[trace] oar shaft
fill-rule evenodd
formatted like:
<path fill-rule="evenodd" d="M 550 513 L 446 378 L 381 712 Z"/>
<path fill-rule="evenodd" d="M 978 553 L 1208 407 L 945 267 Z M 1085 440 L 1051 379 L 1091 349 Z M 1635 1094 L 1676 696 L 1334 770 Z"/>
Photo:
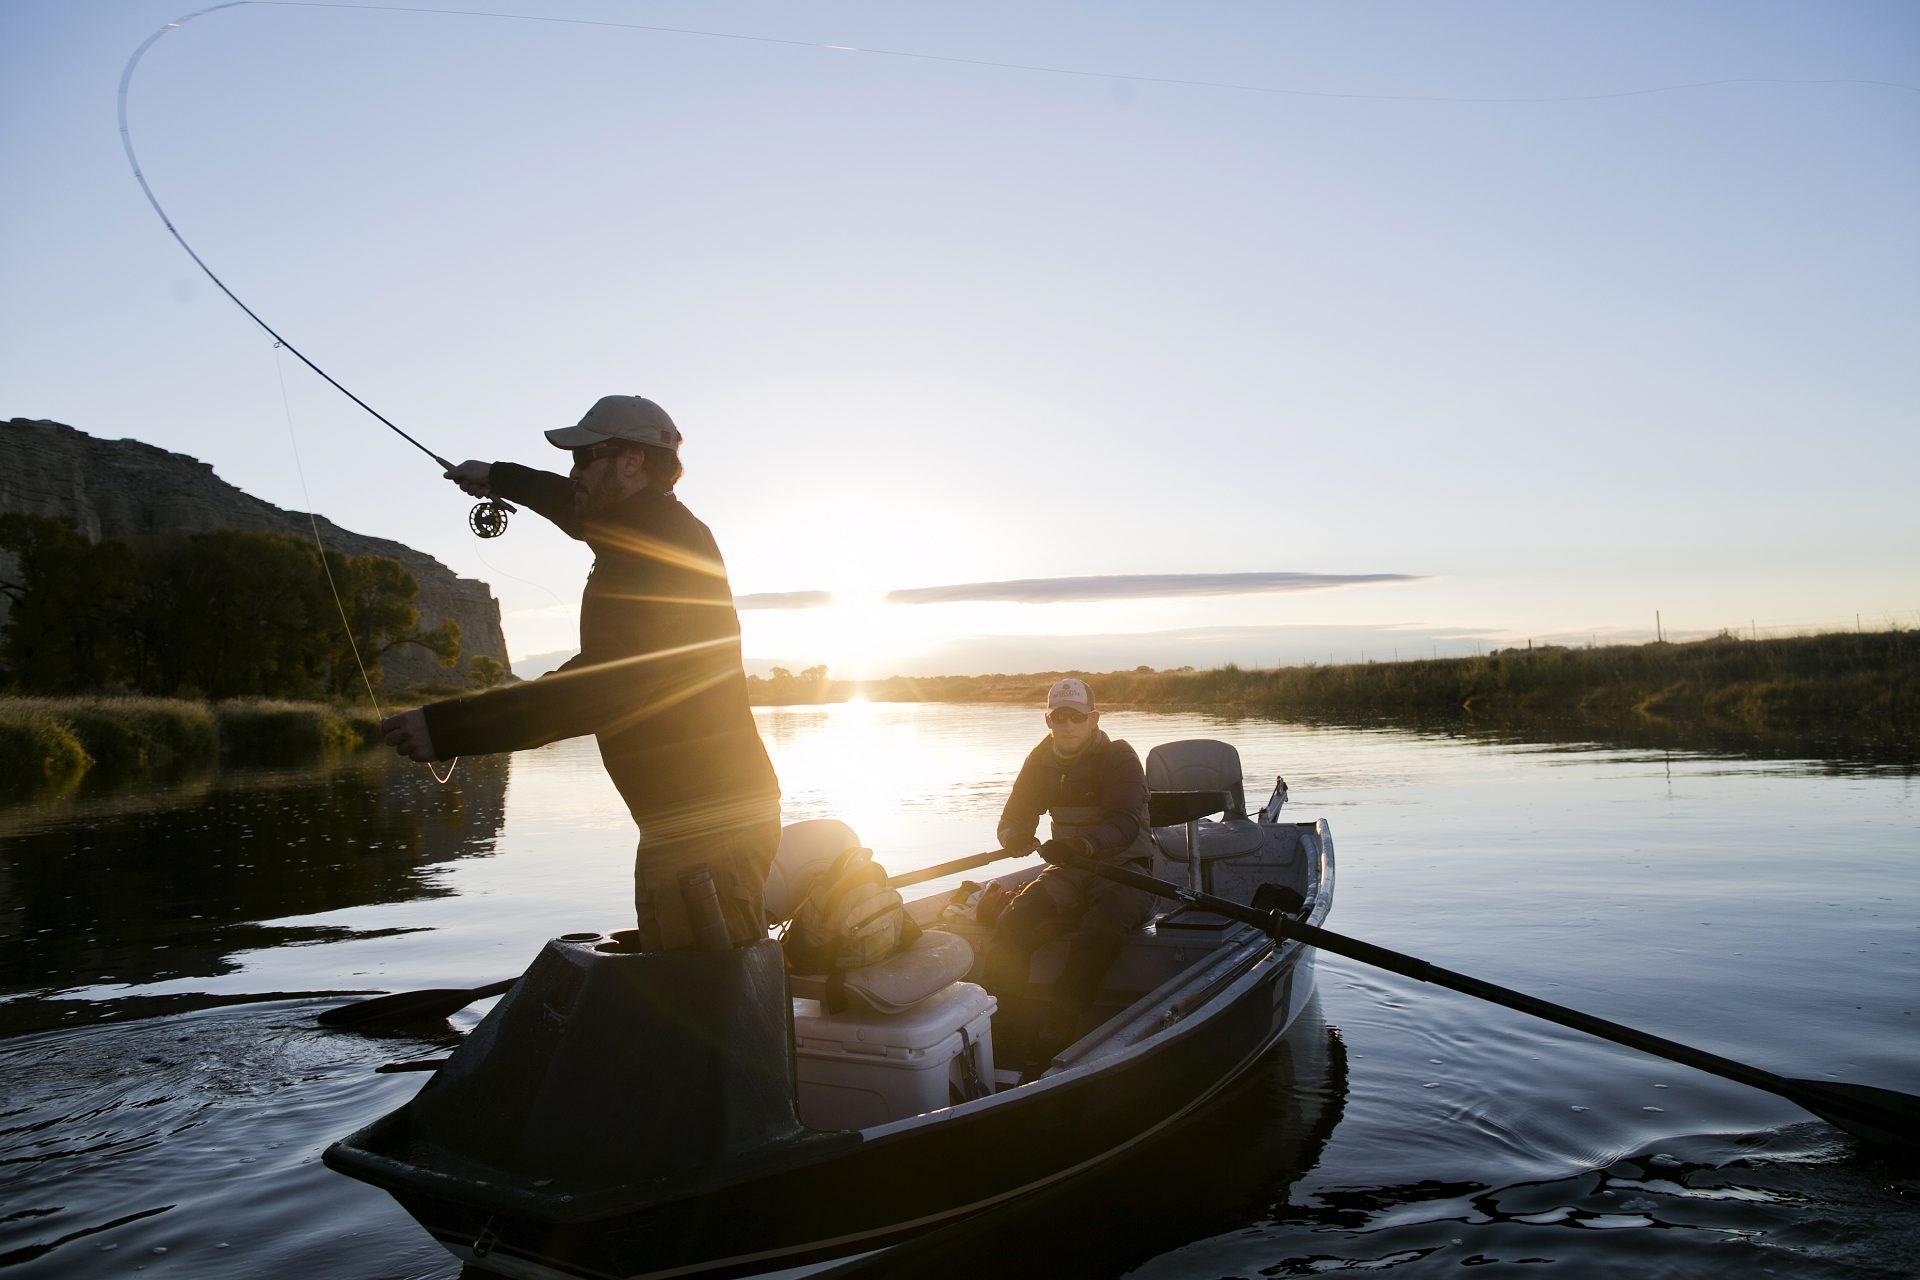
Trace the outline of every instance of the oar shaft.
<path fill-rule="evenodd" d="M 1662 1037 L 1452 970 L 1407 955 L 1300 922 L 1279 920 L 1272 932 L 1420 981 L 1446 988 L 1635 1049 L 1775 1093 L 1791 1092 L 1791 1084 L 1782 1076 Z"/>
<path fill-rule="evenodd" d="M 1127 868 L 1068 857 L 1070 864 L 1164 897 L 1174 898 L 1213 913 L 1254 925 L 1276 937 L 1293 939 L 1422 982 L 1437 985 L 1636 1049 L 1777 1094 L 1793 1097 L 1796 1085 L 1780 1075 L 1439 966 L 1416 957 L 1181 886 Z"/>
<path fill-rule="evenodd" d="M 897 889 L 919 884 L 1002 860 L 1026 856 L 1031 850 L 1018 852 L 1005 849 L 995 849 L 890 877 L 888 881 L 889 886 Z"/>

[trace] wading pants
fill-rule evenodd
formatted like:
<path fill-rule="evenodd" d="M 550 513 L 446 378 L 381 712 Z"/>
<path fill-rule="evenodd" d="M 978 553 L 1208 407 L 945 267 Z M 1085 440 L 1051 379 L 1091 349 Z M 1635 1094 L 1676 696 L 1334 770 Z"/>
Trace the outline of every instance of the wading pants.
<path fill-rule="evenodd" d="M 635 863 L 635 913 L 641 945 L 650 952 L 692 949 L 698 941 L 687 911 L 680 881 L 683 872 L 704 863 L 712 876 L 722 912 L 735 947 L 765 939 L 764 885 L 778 846 L 782 827 L 777 812 L 773 818 L 694 840 L 652 844 L 642 839 Z"/>
<path fill-rule="evenodd" d="M 1032 954 L 1041 946 L 1062 935 L 1071 938 L 1065 967 L 1056 986 L 1053 1004 L 1055 1019 L 1076 1019 L 1089 1009 L 1103 977 L 1123 947 L 1128 934 L 1147 920 L 1153 910 L 1153 895 L 1080 870 L 1049 866 L 1009 904 L 1000 918 L 988 957 L 986 972 L 989 988 L 1017 995 L 1026 991 Z M 1138 862 L 1121 864 L 1143 870 Z"/>

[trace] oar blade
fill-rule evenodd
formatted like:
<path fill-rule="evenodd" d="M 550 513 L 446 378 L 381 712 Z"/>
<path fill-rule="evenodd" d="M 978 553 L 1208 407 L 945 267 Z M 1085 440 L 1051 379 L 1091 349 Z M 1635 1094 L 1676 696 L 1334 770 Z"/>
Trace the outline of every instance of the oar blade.
<path fill-rule="evenodd" d="M 510 979 L 476 988 L 456 989 L 431 989 L 402 992 L 347 1004 L 324 1011 L 316 1019 L 321 1026 L 347 1027 L 377 1024 L 392 1025 L 442 1021 L 477 1000 L 504 993 L 516 980 Z"/>
<path fill-rule="evenodd" d="M 1920 1096 L 1874 1086 L 1790 1078 L 1780 1093 L 1815 1115 L 1863 1141 L 1874 1145 L 1909 1148 L 1920 1147 Z"/>

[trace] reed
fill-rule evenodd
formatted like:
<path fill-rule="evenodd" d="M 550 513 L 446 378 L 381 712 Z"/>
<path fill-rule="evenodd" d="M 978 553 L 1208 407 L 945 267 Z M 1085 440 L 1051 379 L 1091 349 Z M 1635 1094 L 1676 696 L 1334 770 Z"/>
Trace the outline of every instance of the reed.
<path fill-rule="evenodd" d="M 287 765 L 379 744 L 376 714 L 365 706 L 250 699 L 220 701 L 126 696 L 0 697 L 0 792 L 13 795 L 73 785 L 84 775 L 137 776 L 220 761 Z"/>
<path fill-rule="evenodd" d="M 58 789 L 75 784 L 93 762 L 78 737 L 66 723 L 42 708 L 11 701 L 0 703 L 0 794 L 13 795 L 47 788 Z"/>
<path fill-rule="evenodd" d="M 258 699 L 239 699 L 220 702 L 215 707 L 222 756 L 227 759 L 267 763 L 290 763 L 334 753 L 356 750 L 369 744 L 368 738 L 358 726 L 367 718 L 328 704 Z"/>
<path fill-rule="evenodd" d="M 1176 710 L 1200 710 L 1349 723 L 1457 721 L 1484 724 L 1519 724 L 1550 719 L 1583 721 L 1596 726 L 1660 723 L 1759 732 L 1832 729 L 1911 742 L 1920 737 L 1920 639 L 1907 630 L 1751 640 L 1725 636 L 1685 643 L 1664 642 L 1579 649 L 1552 646 L 1501 650 L 1483 656 L 1257 669 L 1082 671 L 936 678 L 894 677 L 861 685 L 836 681 L 828 700 L 859 696 L 885 700 L 1019 703 L 1039 706 L 1051 681 L 1068 674 L 1086 678 L 1104 705 Z"/>

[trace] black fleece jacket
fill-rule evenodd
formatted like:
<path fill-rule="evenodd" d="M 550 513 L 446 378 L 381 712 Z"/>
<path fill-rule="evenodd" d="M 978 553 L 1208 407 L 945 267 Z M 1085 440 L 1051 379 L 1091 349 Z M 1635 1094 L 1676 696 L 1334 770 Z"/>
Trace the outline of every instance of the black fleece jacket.
<path fill-rule="evenodd" d="M 1061 761 L 1054 750 L 1051 737 L 1043 739 L 1026 757 L 1002 813 L 997 832 L 1003 848 L 1017 848 L 1034 840 L 1041 813 L 1052 813 L 1056 835 L 1072 833 L 1088 840 L 1095 857 L 1115 860 L 1137 855 L 1146 810 L 1147 790 L 1142 767 L 1135 750 L 1124 740 L 1112 740 L 1103 730 L 1070 761 Z"/>
<path fill-rule="evenodd" d="M 424 707 L 435 751 L 442 756 L 512 751 L 589 733 L 596 735 L 604 764 L 648 842 L 682 840 L 764 820 L 780 792 L 751 715 L 740 649 L 738 620 L 721 556 L 709 529 L 669 492 L 646 488 L 591 521 L 576 514 L 570 479 L 508 463 L 494 463 L 489 484 L 499 497 L 529 507 L 593 549 L 596 558 L 582 597 L 579 655 L 542 678 Z"/>

